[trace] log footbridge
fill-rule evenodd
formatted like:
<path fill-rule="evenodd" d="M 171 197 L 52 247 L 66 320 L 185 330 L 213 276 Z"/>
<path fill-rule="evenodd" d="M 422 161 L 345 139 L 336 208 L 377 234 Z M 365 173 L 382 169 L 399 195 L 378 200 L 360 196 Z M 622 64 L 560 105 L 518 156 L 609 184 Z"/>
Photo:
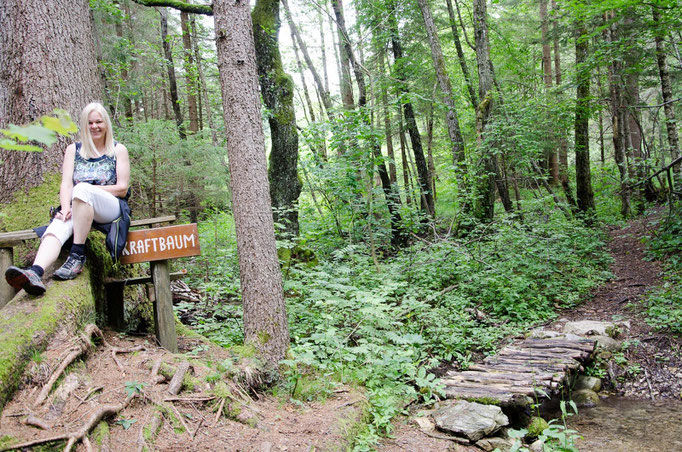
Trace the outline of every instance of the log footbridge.
<path fill-rule="evenodd" d="M 550 338 L 529 338 L 519 343 L 507 346 L 500 350 L 497 355 L 485 357 L 482 364 L 473 364 L 465 371 L 449 371 L 441 378 L 447 398 L 464 399 L 504 405 L 523 405 L 544 399 L 551 398 L 565 387 L 569 386 L 574 378 L 591 358 L 596 346 L 596 340 L 572 335 Z"/>

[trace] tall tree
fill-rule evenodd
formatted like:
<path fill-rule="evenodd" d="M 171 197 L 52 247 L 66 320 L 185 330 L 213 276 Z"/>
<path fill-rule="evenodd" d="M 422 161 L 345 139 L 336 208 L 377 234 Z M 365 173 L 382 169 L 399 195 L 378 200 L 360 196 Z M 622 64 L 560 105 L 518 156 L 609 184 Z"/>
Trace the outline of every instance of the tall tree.
<path fill-rule="evenodd" d="M 301 192 L 302 185 L 299 179 L 297 170 L 298 160 L 298 137 L 293 99 L 294 87 L 291 77 L 284 72 L 279 47 L 278 35 L 281 23 L 279 16 L 279 0 L 257 0 L 252 16 L 259 80 L 263 99 L 271 113 L 268 117 L 271 133 L 271 147 L 269 167 L 270 194 L 276 222 L 283 224 L 285 232 L 290 236 L 297 237 L 299 230 L 297 202 Z"/>
<path fill-rule="evenodd" d="M 453 162 L 463 173 L 466 169 L 464 146 L 464 142 L 459 124 L 451 82 L 445 66 L 445 61 L 436 28 L 430 8 L 426 0 L 418 0 L 419 5 L 425 25 L 431 51 L 431 55 L 439 86 L 443 94 L 444 102 L 447 107 L 446 119 L 447 127 L 452 149 Z"/>
<path fill-rule="evenodd" d="M 542 58 L 543 76 L 545 87 L 548 93 L 550 92 L 553 84 L 552 75 L 552 67 L 550 43 L 549 32 L 549 23 L 547 7 L 548 0 L 540 0 L 539 5 L 539 9 L 541 24 L 542 54 Z M 549 172 L 549 182 L 553 184 L 559 181 L 559 162 L 557 157 L 557 153 L 553 145 L 545 151 L 545 155 Z"/>
<path fill-rule="evenodd" d="M 174 65 L 172 52 L 168 34 L 168 12 L 166 7 L 160 7 L 159 12 L 161 18 L 160 22 L 162 47 L 166 64 L 167 74 L 169 82 L 170 100 L 179 134 L 182 140 L 186 138 L 186 133 L 183 121 L 183 116 L 181 111 Z"/>
<path fill-rule="evenodd" d="M 671 159 L 675 159 L 680 156 L 680 151 L 676 120 L 673 102 L 671 79 L 666 59 L 666 54 L 664 40 L 665 31 L 662 28 L 660 12 L 657 5 L 652 5 L 652 13 L 654 25 L 654 34 L 656 49 L 656 57 L 660 81 L 661 90 L 664 107 L 664 112 L 666 120 L 666 130 Z M 679 164 L 674 166 L 673 170 L 679 176 L 681 172 L 682 165 Z"/>
<path fill-rule="evenodd" d="M 466 60 L 459 36 L 459 33 L 457 28 L 455 15 L 452 4 L 452 0 L 446 0 L 450 24 L 461 70 L 465 81 L 472 106 L 472 108 L 477 109 L 478 101 L 475 91 Z"/>
<path fill-rule="evenodd" d="M 25 124 L 33 121 L 57 108 L 64 108 L 76 119 L 80 111 L 89 102 L 102 99 L 102 86 L 97 67 L 93 27 L 87 0 L 57 0 L 46 2 L 39 0 L 3 0 L 0 4 L 0 129 L 10 124 Z M 43 181 L 45 175 L 60 169 L 65 141 L 61 140 L 42 153 L 7 151 L 0 151 L 0 187 L 0 201 L 9 200 L 15 191 L 35 186 Z"/>
<path fill-rule="evenodd" d="M 479 89 L 478 93 L 480 101 L 476 111 L 477 144 L 482 150 L 485 135 L 485 131 L 493 107 L 494 101 L 492 90 L 494 76 L 492 62 L 490 56 L 490 49 L 487 19 L 487 7 L 486 0 L 474 0 L 473 16 L 474 20 L 474 33 L 475 49 L 478 67 Z M 481 157 L 483 164 L 480 170 L 482 174 L 477 185 L 477 206 L 474 212 L 478 219 L 485 221 L 491 221 L 494 215 L 495 185 L 496 164 L 494 155 L 486 149 Z"/>
<path fill-rule="evenodd" d="M 196 69 L 192 46 L 192 34 L 196 32 L 190 26 L 189 13 L 182 11 L 180 14 L 183 46 L 184 52 L 184 69 L 186 82 L 187 100 L 189 123 L 188 129 L 190 133 L 196 133 L 199 129 L 199 116 L 197 104 L 197 84 Z"/>
<path fill-rule="evenodd" d="M 249 2 L 225 0 L 215 0 L 213 5 L 220 76 L 230 172 L 230 183 L 236 231 L 244 315 L 245 342 L 256 347 L 265 361 L 273 367 L 284 357 L 289 344 L 288 328 L 283 293 L 282 280 L 276 248 L 272 210 L 270 199 L 262 120 L 254 39 Z"/>
<path fill-rule="evenodd" d="M 390 37 L 395 63 L 394 68 L 396 72 L 395 77 L 398 84 L 398 91 L 402 99 L 403 111 L 405 123 L 405 127 L 410 137 L 412 148 L 415 158 L 421 196 L 421 208 L 424 213 L 429 216 L 435 215 L 435 209 L 433 195 L 429 188 L 429 184 L 430 178 L 427 163 L 424 155 L 421 137 L 418 128 L 413 105 L 408 99 L 409 91 L 407 84 L 407 77 L 405 73 L 405 61 L 396 17 L 395 2 L 392 0 L 389 3 L 388 22 Z"/>
<path fill-rule="evenodd" d="M 575 57 L 577 76 L 577 86 L 575 116 L 575 149 L 576 171 L 577 203 L 579 210 L 583 212 L 593 211 L 595 207 L 591 181 L 589 146 L 590 88 L 590 69 L 588 65 L 589 49 L 588 33 L 583 18 L 577 17 L 575 25 Z"/>

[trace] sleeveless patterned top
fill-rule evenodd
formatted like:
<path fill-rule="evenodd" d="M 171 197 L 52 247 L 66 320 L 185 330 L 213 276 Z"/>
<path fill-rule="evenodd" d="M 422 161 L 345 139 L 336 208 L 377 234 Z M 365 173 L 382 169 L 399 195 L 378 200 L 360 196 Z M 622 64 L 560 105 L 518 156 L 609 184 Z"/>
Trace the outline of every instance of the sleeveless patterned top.
<path fill-rule="evenodd" d="M 83 158 L 80 154 L 80 143 L 76 143 L 76 148 L 73 177 L 73 185 L 84 182 L 94 185 L 115 185 L 117 182 L 116 167 L 116 158 L 111 156 L 106 155 L 92 159 Z"/>

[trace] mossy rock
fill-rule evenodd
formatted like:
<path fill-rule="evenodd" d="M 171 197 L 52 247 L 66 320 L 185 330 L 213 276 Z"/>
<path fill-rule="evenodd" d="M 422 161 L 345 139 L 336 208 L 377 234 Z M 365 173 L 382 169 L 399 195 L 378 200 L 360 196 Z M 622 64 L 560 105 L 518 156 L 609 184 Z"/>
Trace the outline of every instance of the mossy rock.
<path fill-rule="evenodd" d="M 283 267 L 285 267 L 301 263 L 310 268 L 317 266 L 318 260 L 313 250 L 303 245 L 298 244 L 292 247 L 282 247 L 277 250 L 278 257 Z"/>
<path fill-rule="evenodd" d="M 534 439 L 539 437 L 545 429 L 549 428 L 548 422 L 544 419 L 540 417 L 535 416 L 531 418 L 530 424 L 527 427 L 527 433 L 526 437 Z"/>

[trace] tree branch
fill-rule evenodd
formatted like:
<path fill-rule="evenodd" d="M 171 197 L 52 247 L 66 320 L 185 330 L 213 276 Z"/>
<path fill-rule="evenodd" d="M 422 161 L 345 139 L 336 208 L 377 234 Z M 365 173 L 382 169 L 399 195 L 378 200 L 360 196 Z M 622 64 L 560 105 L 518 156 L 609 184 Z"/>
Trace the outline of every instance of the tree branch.
<path fill-rule="evenodd" d="M 191 4 L 181 0 L 133 0 L 134 2 L 145 6 L 154 7 L 170 7 L 177 10 L 189 13 L 208 15 L 213 15 L 212 5 Z"/>

